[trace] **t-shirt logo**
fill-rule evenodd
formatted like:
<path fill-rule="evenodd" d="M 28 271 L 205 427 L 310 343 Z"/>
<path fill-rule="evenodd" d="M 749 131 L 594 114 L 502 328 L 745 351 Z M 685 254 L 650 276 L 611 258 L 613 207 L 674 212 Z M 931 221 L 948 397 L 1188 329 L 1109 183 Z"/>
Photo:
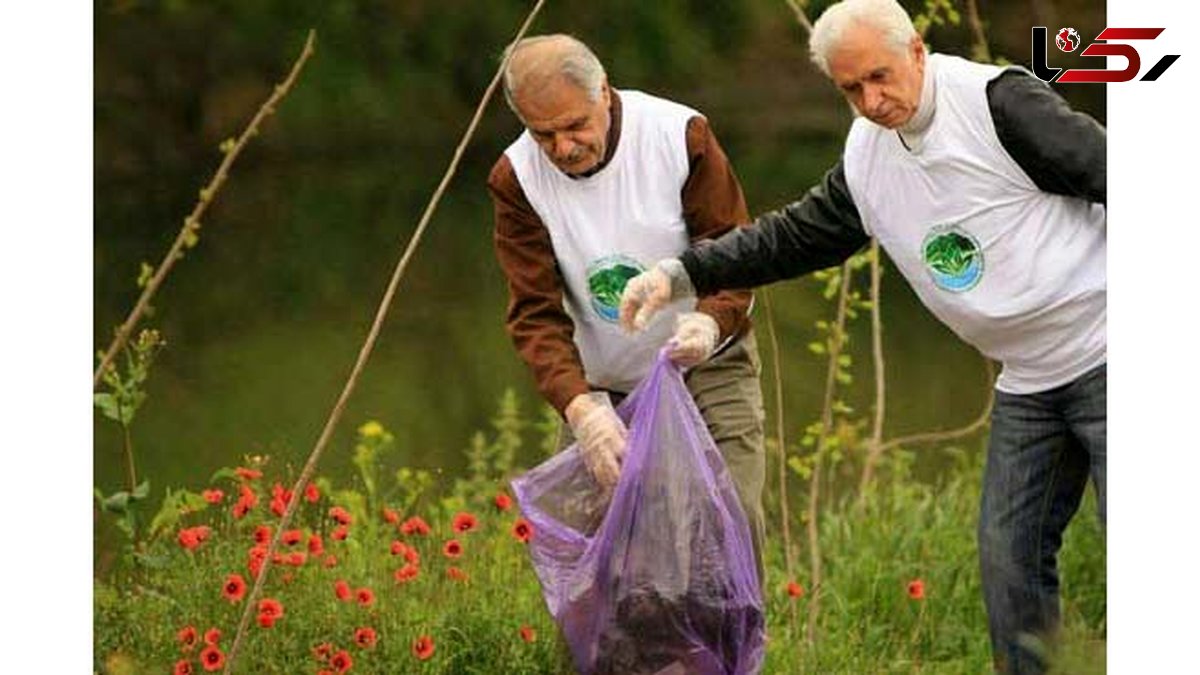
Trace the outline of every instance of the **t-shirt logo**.
<path fill-rule="evenodd" d="M 621 295 L 628 281 L 645 270 L 644 266 L 629 257 L 618 254 L 604 257 L 592 262 L 587 269 L 588 286 L 592 309 L 604 320 L 613 323 L 617 322 Z"/>
<path fill-rule="evenodd" d="M 950 225 L 934 226 L 926 236 L 922 244 L 922 259 L 935 285 L 944 290 L 957 293 L 969 290 L 975 286 L 981 278 L 984 270 L 984 258 L 982 250 L 977 241 L 971 234 L 956 226 Z"/>

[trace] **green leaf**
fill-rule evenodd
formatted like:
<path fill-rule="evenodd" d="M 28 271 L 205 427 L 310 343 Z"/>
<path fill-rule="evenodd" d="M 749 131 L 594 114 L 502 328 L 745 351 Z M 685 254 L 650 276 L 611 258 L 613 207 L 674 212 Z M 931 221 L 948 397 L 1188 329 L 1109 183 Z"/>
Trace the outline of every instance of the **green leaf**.
<path fill-rule="evenodd" d="M 149 495 L 150 487 L 150 482 L 147 480 L 136 486 L 131 496 L 131 499 L 138 500 L 143 500 Z"/>
<path fill-rule="evenodd" d="M 209 480 L 209 484 L 215 484 L 219 479 L 226 478 L 236 482 L 240 482 L 240 478 L 234 468 L 226 467 L 222 467 L 213 473 Z"/>
<path fill-rule="evenodd" d="M 101 509 L 107 512 L 121 514 L 126 512 L 130 496 L 127 491 L 119 491 L 110 495 L 101 502 Z"/>
<path fill-rule="evenodd" d="M 121 418 L 119 409 L 116 398 L 113 394 L 105 392 L 106 393 L 98 393 L 94 394 L 94 405 L 98 408 L 104 416 L 114 421 L 121 422 Z"/>

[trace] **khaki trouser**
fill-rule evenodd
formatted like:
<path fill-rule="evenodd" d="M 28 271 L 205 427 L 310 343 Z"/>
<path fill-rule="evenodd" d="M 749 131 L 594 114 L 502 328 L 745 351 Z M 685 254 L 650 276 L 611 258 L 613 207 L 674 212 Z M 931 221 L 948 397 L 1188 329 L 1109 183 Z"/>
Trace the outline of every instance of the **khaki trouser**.
<path fill-rule="evenodd" d="M 765 530 L 762 496 L 765 480 L 764 422 L 765 416 L 760 381 L 761 365 L 753 330 L 714 357 L 686 372 L 684 379 L 728 468 L 748 520 L 760 582 L 765 584 L 765 571 L 762 552 Z M 574 442 L 569 427 L 564 424 L 560 429 L 557 449 L 562 450 Z M 616 405 L 624 397 L 620 394 L 610 393 Z"/>

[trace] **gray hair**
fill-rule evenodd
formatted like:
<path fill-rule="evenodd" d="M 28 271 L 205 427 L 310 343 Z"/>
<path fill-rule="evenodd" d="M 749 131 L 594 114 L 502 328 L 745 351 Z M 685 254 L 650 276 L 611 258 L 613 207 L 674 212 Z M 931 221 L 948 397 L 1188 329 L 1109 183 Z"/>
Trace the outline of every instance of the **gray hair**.
<path fill-rule="evenodd" d="M 831 6 L 818 18 L 813 27 L 809 43 L 811 59 L 826 76 L 830 75 L 829 58 L 841 43 L 847 29 L 854 25 L 866 25 L 877 29 L 882 33 L 885 44 L 901 52 L 906 51 L 918 34 L 908 14 L 896 0 L 843 0 Z"/>
<path fill-rule="evenodd" d="M 606 78 L 605 70 L 597 57 L 583 42 L 567 34 L 553 34 L 526 38 L 507 47 L 502 58 L 508 60 L 503 75 L 503 85 L 505 98 L 512 112 L 519 114 L 514 102 L 514 94 L 527 84 L 542 85 L 556 77 L 563 77 L 585 91 L 590 101 L 599 101 Z"/>

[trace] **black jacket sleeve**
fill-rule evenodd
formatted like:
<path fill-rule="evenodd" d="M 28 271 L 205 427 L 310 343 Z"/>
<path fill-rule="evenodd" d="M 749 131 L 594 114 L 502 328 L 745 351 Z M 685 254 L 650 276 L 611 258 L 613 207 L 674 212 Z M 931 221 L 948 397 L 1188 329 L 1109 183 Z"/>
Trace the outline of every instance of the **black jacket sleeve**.
<path fill-rule="evenodd" d="M 998 137 L 1003 147 L 1039 188 L 1046 192 L 1085 199 L 1106 204 L 1106 130 L 1098 122 L 1086 114 L 1072 110 L 1067 102 L 1047 84 L 1023 71 L 1010 68 L 987 84 L 988 104 Z"/>
<path fill-rule="evenodd" d="M 798 276 L 841 263 L 869 241 L 848 189 L 841 160 L 805 196 L 781 209 L 758 217 L 750 226 L 734 230 L 717 239 L 701 242 L 688 250 L 680 258 L 699 295 L 707 295 L 723 289 L 748 288 Z"/>

